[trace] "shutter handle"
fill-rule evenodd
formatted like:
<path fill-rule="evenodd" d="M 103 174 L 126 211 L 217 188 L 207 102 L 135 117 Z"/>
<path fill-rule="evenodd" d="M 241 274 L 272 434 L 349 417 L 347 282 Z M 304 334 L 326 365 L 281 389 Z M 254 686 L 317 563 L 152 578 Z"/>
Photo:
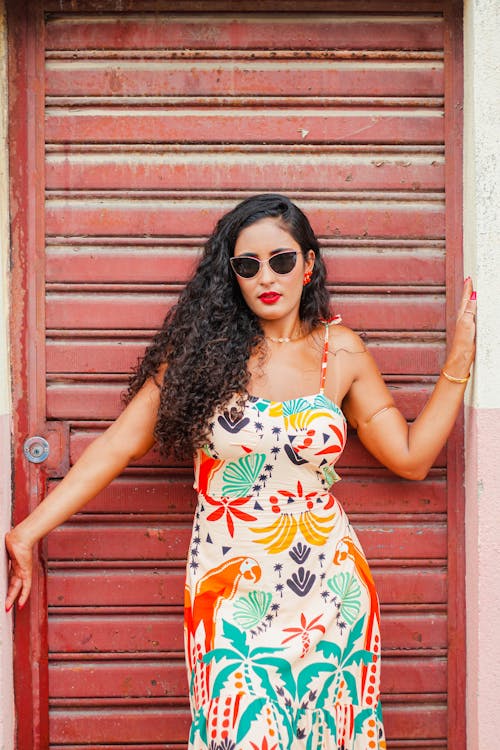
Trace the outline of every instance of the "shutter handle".
<path fill-rule="evenodd" d="M 25 457 L 31 462 L 37 464 L 46 460 L 49 455 L 50 449 L 48 441 L 44 438 L 40 436 L 34 436 L 27 439 L 24 443 L 23 449 Z"/>

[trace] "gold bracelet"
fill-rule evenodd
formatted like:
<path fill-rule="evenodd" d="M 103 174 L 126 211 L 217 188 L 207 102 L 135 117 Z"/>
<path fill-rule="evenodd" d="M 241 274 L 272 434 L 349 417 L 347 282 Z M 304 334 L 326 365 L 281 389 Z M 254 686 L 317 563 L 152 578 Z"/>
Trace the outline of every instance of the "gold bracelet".
<path fill-rule="evenodd" d="M 460 383 L 458 384 L 464 383 L 468 381 L 470 377 L 470 371 L 469 373 L 466 377 L 462 378 L 459 378 L 449 375 L 443 368 L 440 373 L 449 381 L 453 383 Z"/>

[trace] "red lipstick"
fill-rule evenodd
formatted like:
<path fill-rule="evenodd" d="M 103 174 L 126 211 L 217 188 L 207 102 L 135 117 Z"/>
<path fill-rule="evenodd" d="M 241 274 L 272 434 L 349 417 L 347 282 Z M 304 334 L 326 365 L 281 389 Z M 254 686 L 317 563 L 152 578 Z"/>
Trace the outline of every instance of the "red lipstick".
<path fill-rule="evenodd" d="M 264 304 L 270 304 L 268 305 L 275 304 L 281 297 L 281 295 L 275 292 L 267 292 L 260 295 L 259 298 Z"/>

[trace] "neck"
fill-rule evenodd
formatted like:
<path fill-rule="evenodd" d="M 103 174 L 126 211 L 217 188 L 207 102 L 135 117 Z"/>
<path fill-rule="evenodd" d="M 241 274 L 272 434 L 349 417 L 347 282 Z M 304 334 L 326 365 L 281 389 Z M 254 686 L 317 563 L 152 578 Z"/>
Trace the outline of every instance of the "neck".
<path fill-rule="evenodd" d="M 304 326 L 298 317 L 292 321 L 261 321 L 261 324 L 265 337 L 271 340 L 280 342 L 291 341 L 301 338 L 305 335 Z"/>

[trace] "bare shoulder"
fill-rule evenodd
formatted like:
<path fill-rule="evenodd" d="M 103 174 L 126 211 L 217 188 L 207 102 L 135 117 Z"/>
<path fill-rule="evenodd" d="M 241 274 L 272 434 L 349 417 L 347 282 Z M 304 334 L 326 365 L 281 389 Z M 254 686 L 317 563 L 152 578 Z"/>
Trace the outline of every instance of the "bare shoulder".
<path fill-rule="evenodd" d="M 329 351 L 334 354 L 342 352 L 348 353 L 365 353 L 367 350 L 365 344 L 360 336 L 354 331 L 348 327 L 342 324 L 338 324 L 334 326 L 330 326 L 329 333 Z"/>
<path fill-rule="evenodd" d="M 366 345 L 359 334 L 343 324 L 330 324 L 328 331 L 328 352 L 329 358 L 340 356 L 345 360 L 344 364 L 353 361 L 351 367 L 354 373 L 360 361 L 365 358 L 361 357 L 350 357 L 346 355 L 358 355 L 367 353 Z M 312 332 L 312 339 L 316 349 L 323 350 L 325 335 L 325 326 L 322 324 Z"/>

